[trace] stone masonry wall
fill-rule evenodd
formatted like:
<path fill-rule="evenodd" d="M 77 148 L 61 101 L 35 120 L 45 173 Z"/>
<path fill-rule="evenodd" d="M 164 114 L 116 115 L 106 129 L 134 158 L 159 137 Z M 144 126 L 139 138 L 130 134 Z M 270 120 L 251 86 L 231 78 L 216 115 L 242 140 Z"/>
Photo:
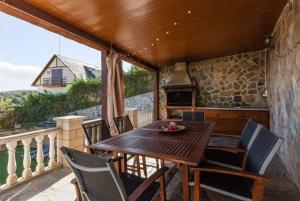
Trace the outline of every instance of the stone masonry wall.
<path fill-rule="evenodd" d="M 267 103 L 266 98 L 262 96 L 265 91 L 265 80 L 264 75 L 265 55 L 264 51 L 256 51 L 225 57 L 192 63 L 188 64 L 188 71 L 191 78 L 194 81 L 198 84 L 197 90 L 196 105 L 200 107 L 267 107 Z M 164 90 L 161 88 L 164 81 L 165 85 L 169 80 L 172 74 L 173 67 L 166 67 L 161 70 L 160 75 L 160 111 L 164 111 L 162 109 L 165 103 L 166 99 Z"/>
<path fill-rule="evenodd" d="M 147 112 L 152 111 L 153 103 L 153 93 L 151 92 L 143 94 L 127 98 L 124 100 L 125 104 L 125 108 L 138 108 L 139 111 L 143 112 Z M 101 104 L 100 106 L 96 106 L 79 110 L 68 114 L 71 115 L 78 115 L 87 117 L 87 119 L 93 119 L 101 116 L 102 112 L 101 111 Z"/>
<path fill-rule="evenodd" d="M 295 182 L 300 190 L 300 0 L 291 0 L 285 8 L 274 31 L 275 49 L 270 52 L 268 71 L 269 85 L 268 83 L 269 97 L 268 103 L 269 102 L 271 121 L 271 130 L 284 139 L 284 144 L 281 146 L 279 155 L 286 166 L 291 179 Z"/>

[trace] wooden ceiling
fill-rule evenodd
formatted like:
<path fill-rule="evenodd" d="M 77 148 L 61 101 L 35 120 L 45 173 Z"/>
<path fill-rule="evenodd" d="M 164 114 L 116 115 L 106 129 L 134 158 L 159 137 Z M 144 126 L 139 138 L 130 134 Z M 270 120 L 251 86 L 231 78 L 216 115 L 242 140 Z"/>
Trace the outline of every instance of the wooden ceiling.
<path fill-rule="evenodd" d="M 276 23 L 287 0 L 24 0 L 29 4 L 76 27 L 100 40 L 105 44 L 113 43 L 113 46 L 126 52 L 132 54 L 141 59 L 154 66 L 162 66 L 171 64 L 177 61 L 195 61 L 219 57 L 252 50 L 259 50 L 263 48 L 263 38 L 272 32 Z M 173 22 L 177 23 L 176 27 Z"/>

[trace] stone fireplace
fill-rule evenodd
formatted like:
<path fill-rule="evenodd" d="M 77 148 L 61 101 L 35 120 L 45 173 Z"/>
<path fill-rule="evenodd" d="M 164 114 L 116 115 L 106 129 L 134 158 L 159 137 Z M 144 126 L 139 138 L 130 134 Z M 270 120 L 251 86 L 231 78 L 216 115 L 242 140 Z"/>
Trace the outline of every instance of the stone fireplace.
<path fill-rule="evenodd" d="M 187 66 L 185 62 L 180 62 L 182 63 L 177 63 L 176 62 L 175 67 L 170 79 L 165 86 L 161 87 L 164 89 L 166 97 L 165 114 L 165 118 L 169 118 L 175 115 L 170 115 L 175 112 L 176 114 L 176 110 L 179 110 L 191 108 L 195 107 L 196 93 L 196 84 L 193 83 L 187 71 Z M 181 115 L 177 113 L 176 118 L 180 118 Z"/>

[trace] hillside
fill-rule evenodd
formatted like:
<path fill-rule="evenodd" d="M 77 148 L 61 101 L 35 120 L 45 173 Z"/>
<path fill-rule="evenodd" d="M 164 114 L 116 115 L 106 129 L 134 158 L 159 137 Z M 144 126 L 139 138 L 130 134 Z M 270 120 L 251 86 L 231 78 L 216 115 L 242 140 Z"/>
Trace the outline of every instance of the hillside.
<path fill-rule="evenodd" d="M 32 90 L 17 90 L 13 91 L 10 91 L 0 92 L 0 102 L 9 102 L 15 105 L 17 105 L 21 103 L 29 94 L 37 93 L 36 91 Z"/>
<path fill-rule="evenodd" d="M 34 90 L 16 90 L 14 91 L 8 91 L 0 92 L 0 97 L 6 97 L 19 96 L 28 95 L 30 93 L 36 93 L 36 91 Z"/>

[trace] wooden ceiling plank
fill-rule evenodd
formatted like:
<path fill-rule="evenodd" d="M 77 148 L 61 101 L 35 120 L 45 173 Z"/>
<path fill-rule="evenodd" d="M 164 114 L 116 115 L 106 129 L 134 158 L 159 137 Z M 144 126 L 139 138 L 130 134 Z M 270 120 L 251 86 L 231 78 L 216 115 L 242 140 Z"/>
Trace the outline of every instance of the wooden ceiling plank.
<path fill-rule="evenodd" d="M 29 4 L 22 0 L 0 0 L 0 11 L 16 17 L 33 24 L 51 31 L 78 42 L 98 50 L 102 51 L 111 49 L 111 44 L 108 42 L 100 39 L 56 17 L 44 11 Z M 157 67 L 135 56 L 133 56 L 125 51 L 113 45 L 113 49 L 119 53 L 121 59 L 143 68 L 152 71 L 158 71 Z"/>

